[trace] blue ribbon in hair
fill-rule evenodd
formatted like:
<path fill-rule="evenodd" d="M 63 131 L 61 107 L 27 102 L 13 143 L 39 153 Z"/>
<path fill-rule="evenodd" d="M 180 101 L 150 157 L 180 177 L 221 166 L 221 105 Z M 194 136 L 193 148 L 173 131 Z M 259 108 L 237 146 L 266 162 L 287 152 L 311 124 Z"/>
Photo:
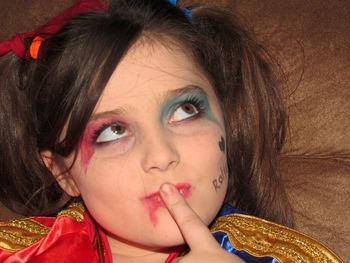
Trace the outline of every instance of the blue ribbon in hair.
<path fill-rule="evenodd" d="M 185 8 L 181 8 L 182 11 L 190 22 L 192 21 L 192 13 L 189 9 Z M 178 7 L 177 2 L 177 0 L 168 0 L 168 2 L 172 4 L 177 7 Z"/>

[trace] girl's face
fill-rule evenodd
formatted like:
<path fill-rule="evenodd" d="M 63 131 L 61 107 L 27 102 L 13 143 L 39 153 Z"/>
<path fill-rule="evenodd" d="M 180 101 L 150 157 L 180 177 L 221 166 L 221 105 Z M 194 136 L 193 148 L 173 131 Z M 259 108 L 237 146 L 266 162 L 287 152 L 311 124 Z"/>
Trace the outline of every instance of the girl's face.
<path fill-rule="evenodd" d="M 225 144 L 225 132 L 222 114 L 212 87 L 207 79 L 197 68 L 188 55 L 176 47 L 166 48 L 161 43 L 150 45 L 137 43 L 125 57 L 113 73 L 96 107 L 83 135 L 76 160 L 66 179 L 60 181 L 61 186 L 72 196 L 81 195 L 91 215 L 108 233 L 112 249 L 120 243 L 138 244 L 137 246 L 157 249 L 182 244 L 184 240 L 176 224 L 162 202 L 158 190 L 163 183 L 170 182 L 177 186 L 189 204 L 207 225 L 211 222 L 222 205 L 227 189 L 227 170 Z M 65 165 L 69 166 L 74 157 L 70 157 L 64 160 Z"/>

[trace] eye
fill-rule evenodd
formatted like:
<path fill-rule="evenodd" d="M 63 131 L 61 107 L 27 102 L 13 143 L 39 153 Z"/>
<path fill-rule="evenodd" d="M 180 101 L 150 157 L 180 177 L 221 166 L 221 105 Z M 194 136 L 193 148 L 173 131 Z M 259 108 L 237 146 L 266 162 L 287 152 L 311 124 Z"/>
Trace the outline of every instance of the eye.
<path fill-rule="evenodd" d="M 98 143 L 102 143 L 119 140 L 120 139 L 129 135 L 129 131 L 127 129 L 124 124 L 117 122 L 116 123 L 108 124 L 109 125 L 103 127 L 99 132 L 98 130 L 98 135 L 95 141 L 98 145 Z"/>
<path fill-rule="evenodd" d="M 189 102 L 182 104 L 174 110 L 169 121 L 169 123 L 173 123 L 185 120 L 193 117 L 199 114 L 200 112 L 200 110 L 193 104 Z"/>

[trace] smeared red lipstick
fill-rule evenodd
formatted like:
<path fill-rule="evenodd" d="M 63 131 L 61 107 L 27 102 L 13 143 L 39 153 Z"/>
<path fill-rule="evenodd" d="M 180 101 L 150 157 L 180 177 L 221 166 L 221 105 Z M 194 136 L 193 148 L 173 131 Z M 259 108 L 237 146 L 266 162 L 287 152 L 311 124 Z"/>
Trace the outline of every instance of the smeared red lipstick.
<path fill-rule="evenodd" d="M 165 205 L 160 195 L 159 191 L 158 191 L 151 193 L 141 198 L 141 200 L 146 207 L 148 211 L 150 220 L 154 226 L 156 225 L 158 221 L 158 217 L 156 215 L 156 211 L 160 208 L 165 207 Z M 184 198 L 187 198 L 191 193 L 191 185 L 187 183 L 178 183 L 177 182 L 176 187 Z"/>

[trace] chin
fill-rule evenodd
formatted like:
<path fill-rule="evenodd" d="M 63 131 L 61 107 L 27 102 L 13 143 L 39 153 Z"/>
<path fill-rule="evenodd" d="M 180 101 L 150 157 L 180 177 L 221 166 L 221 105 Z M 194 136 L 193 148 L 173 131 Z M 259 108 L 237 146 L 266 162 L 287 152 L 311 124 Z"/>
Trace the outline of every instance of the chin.
<path fill-rule="evenodd" d="M 160 220 L 156 226 L 154 226 L 153 230 L 151 230 L 152 234 L 147 236 L 148 238 L 148 245 L 153 247 L 166 248 L 170 247 L 179 246 L 185 244 L 185 241 L 177 225 L 173 219 L 171 218 L 164 218 L 165 220 L 164 219 L 163 221 L 161 217 Z"/>
<path fill-rule="evenodd" d="M 165 233 L 161 231 L 152 238 L 146 239 L 140 239 L 134 240 L 134 244 L 136 244 L 136 246 L 142 247 L 149 250 L 156 251 L 162 251 L 171 252 L 172 248 L 181 246 L 185 244 L 186 243 L 182 236 L 180 232 L 175 233 L 171 233 L 168 231 Z"/>
<path fill-rule="evenodd" d="M 158 242 L 157 246 L 163 248 L 167 248 L 180 246 L 185 244 L 186 243 L 182 236 L 178 238 L 174 238 L 164 239 L 160 240 L 160 242 Z"/>

